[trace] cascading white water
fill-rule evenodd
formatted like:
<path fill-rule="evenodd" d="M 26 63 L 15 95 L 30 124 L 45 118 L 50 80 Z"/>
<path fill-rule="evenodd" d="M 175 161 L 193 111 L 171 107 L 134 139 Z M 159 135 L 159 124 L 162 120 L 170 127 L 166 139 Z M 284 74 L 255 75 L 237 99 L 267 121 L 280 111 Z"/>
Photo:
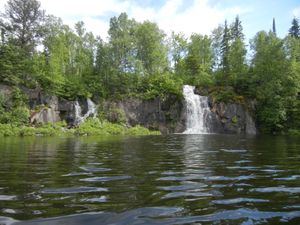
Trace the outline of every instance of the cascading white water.
<path fill-rule="evenodd" d="M 79 101 L 76 101 L 74 106 L 75 108 L 75 119 L 74 123 L 75 125 L 79 125 L 81 123 L 85 121 L 85 119 L 91 116 L 95 117 L 97 113 L 97 111 L 95 103 L 90 100 L 92 99 L 87 98 L 87 108 L 88 108 L 87 112 L 83 115 L 82 116 L 82 111 L 81 107 L 78 102 Z"/>
<path fill-rule="evenodd" d="M 186 130 L 182 133 L 187 134 L 197 134 L 210 133 L 209 124 L 210 116 L 211 112 L 208 103 L 208 97 L 195 94 L 194 91 L 195 87 L 194 86 L 184 85 L 183 90 L 183 94 L 185 99 L 186 105 Z"/>

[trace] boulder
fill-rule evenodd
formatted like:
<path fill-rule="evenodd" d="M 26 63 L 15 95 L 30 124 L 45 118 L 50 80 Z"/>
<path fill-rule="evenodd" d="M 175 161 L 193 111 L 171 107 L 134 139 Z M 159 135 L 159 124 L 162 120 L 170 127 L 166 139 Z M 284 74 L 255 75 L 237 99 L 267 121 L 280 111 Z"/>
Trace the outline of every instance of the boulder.
<path fill-rule="evenodd" d="M 30 120 L 31 124 L 40 124 L 49 123 L 53 123 L 61 121 L 61 119 L 59 115 L 59 111 L 56 110 L 52 108 L 43 108 L 37 112 L 32 113 Z"/>

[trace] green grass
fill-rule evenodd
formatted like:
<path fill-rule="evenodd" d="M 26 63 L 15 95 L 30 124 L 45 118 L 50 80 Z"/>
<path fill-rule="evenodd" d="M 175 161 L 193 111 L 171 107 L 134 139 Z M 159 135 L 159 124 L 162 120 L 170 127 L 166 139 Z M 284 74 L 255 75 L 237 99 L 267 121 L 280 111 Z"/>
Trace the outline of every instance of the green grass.
<path fill-rule="evenodd" d="M 89 118 L 77 128 L 68 129 L 65 123 L 58 123 L 50 124 L 52 123 L 42 125 L 38 127 L 23 126 L 19 126 L 11 124 L 0 124 L 0 136 L 92 136 L 115 135 L 126 135 L 130 136 L 151 135 L 160 135 L 160 131 L 150 131 L 149 129 L 139 126 L 132 127 L 128 127 L 123 124 L 118 124 L 102 121 L 96 118 Z"/>

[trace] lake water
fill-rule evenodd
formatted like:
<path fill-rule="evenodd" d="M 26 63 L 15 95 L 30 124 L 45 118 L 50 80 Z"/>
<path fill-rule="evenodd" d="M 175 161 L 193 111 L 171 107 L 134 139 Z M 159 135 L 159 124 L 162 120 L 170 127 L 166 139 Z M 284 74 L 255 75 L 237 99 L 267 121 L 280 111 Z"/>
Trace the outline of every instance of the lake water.
<path fill-rule="evenodd" d="M 50 225 L 67 224 L 86 224 L 91 225 L 106 224 L 122 225 L 209 224 L 240 224 L 244 225 L 261 224 L 300 224 L 300 138 L 264 136 L 253 137 L 222 135 L 171 135 L 166 136 L 90 138 L 1 138 L 0 143 L 0 224 L 34 224 Z"/>

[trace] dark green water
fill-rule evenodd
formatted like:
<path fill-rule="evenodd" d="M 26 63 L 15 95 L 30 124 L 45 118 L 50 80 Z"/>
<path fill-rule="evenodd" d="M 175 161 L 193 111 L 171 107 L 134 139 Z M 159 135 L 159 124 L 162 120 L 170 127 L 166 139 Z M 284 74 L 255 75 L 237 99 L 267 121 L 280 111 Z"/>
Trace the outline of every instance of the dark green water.
<path fill-rule="evenodd" d="M 139 137 L 135 138 L 123 137 L 96 138 L 5 138 L 0 140 L 0 224 L 42 224 L 46 225 L 71 224 L 112 224 L 116 225 L 145 224 L 157 225 L 168 224 L 241 224 L 245 225 L 260 224 L 300 224 L 300 138 L 263 136 L 255 137 L 248 137 L 224 135 L 173 135 L 167 136 Z"/>

